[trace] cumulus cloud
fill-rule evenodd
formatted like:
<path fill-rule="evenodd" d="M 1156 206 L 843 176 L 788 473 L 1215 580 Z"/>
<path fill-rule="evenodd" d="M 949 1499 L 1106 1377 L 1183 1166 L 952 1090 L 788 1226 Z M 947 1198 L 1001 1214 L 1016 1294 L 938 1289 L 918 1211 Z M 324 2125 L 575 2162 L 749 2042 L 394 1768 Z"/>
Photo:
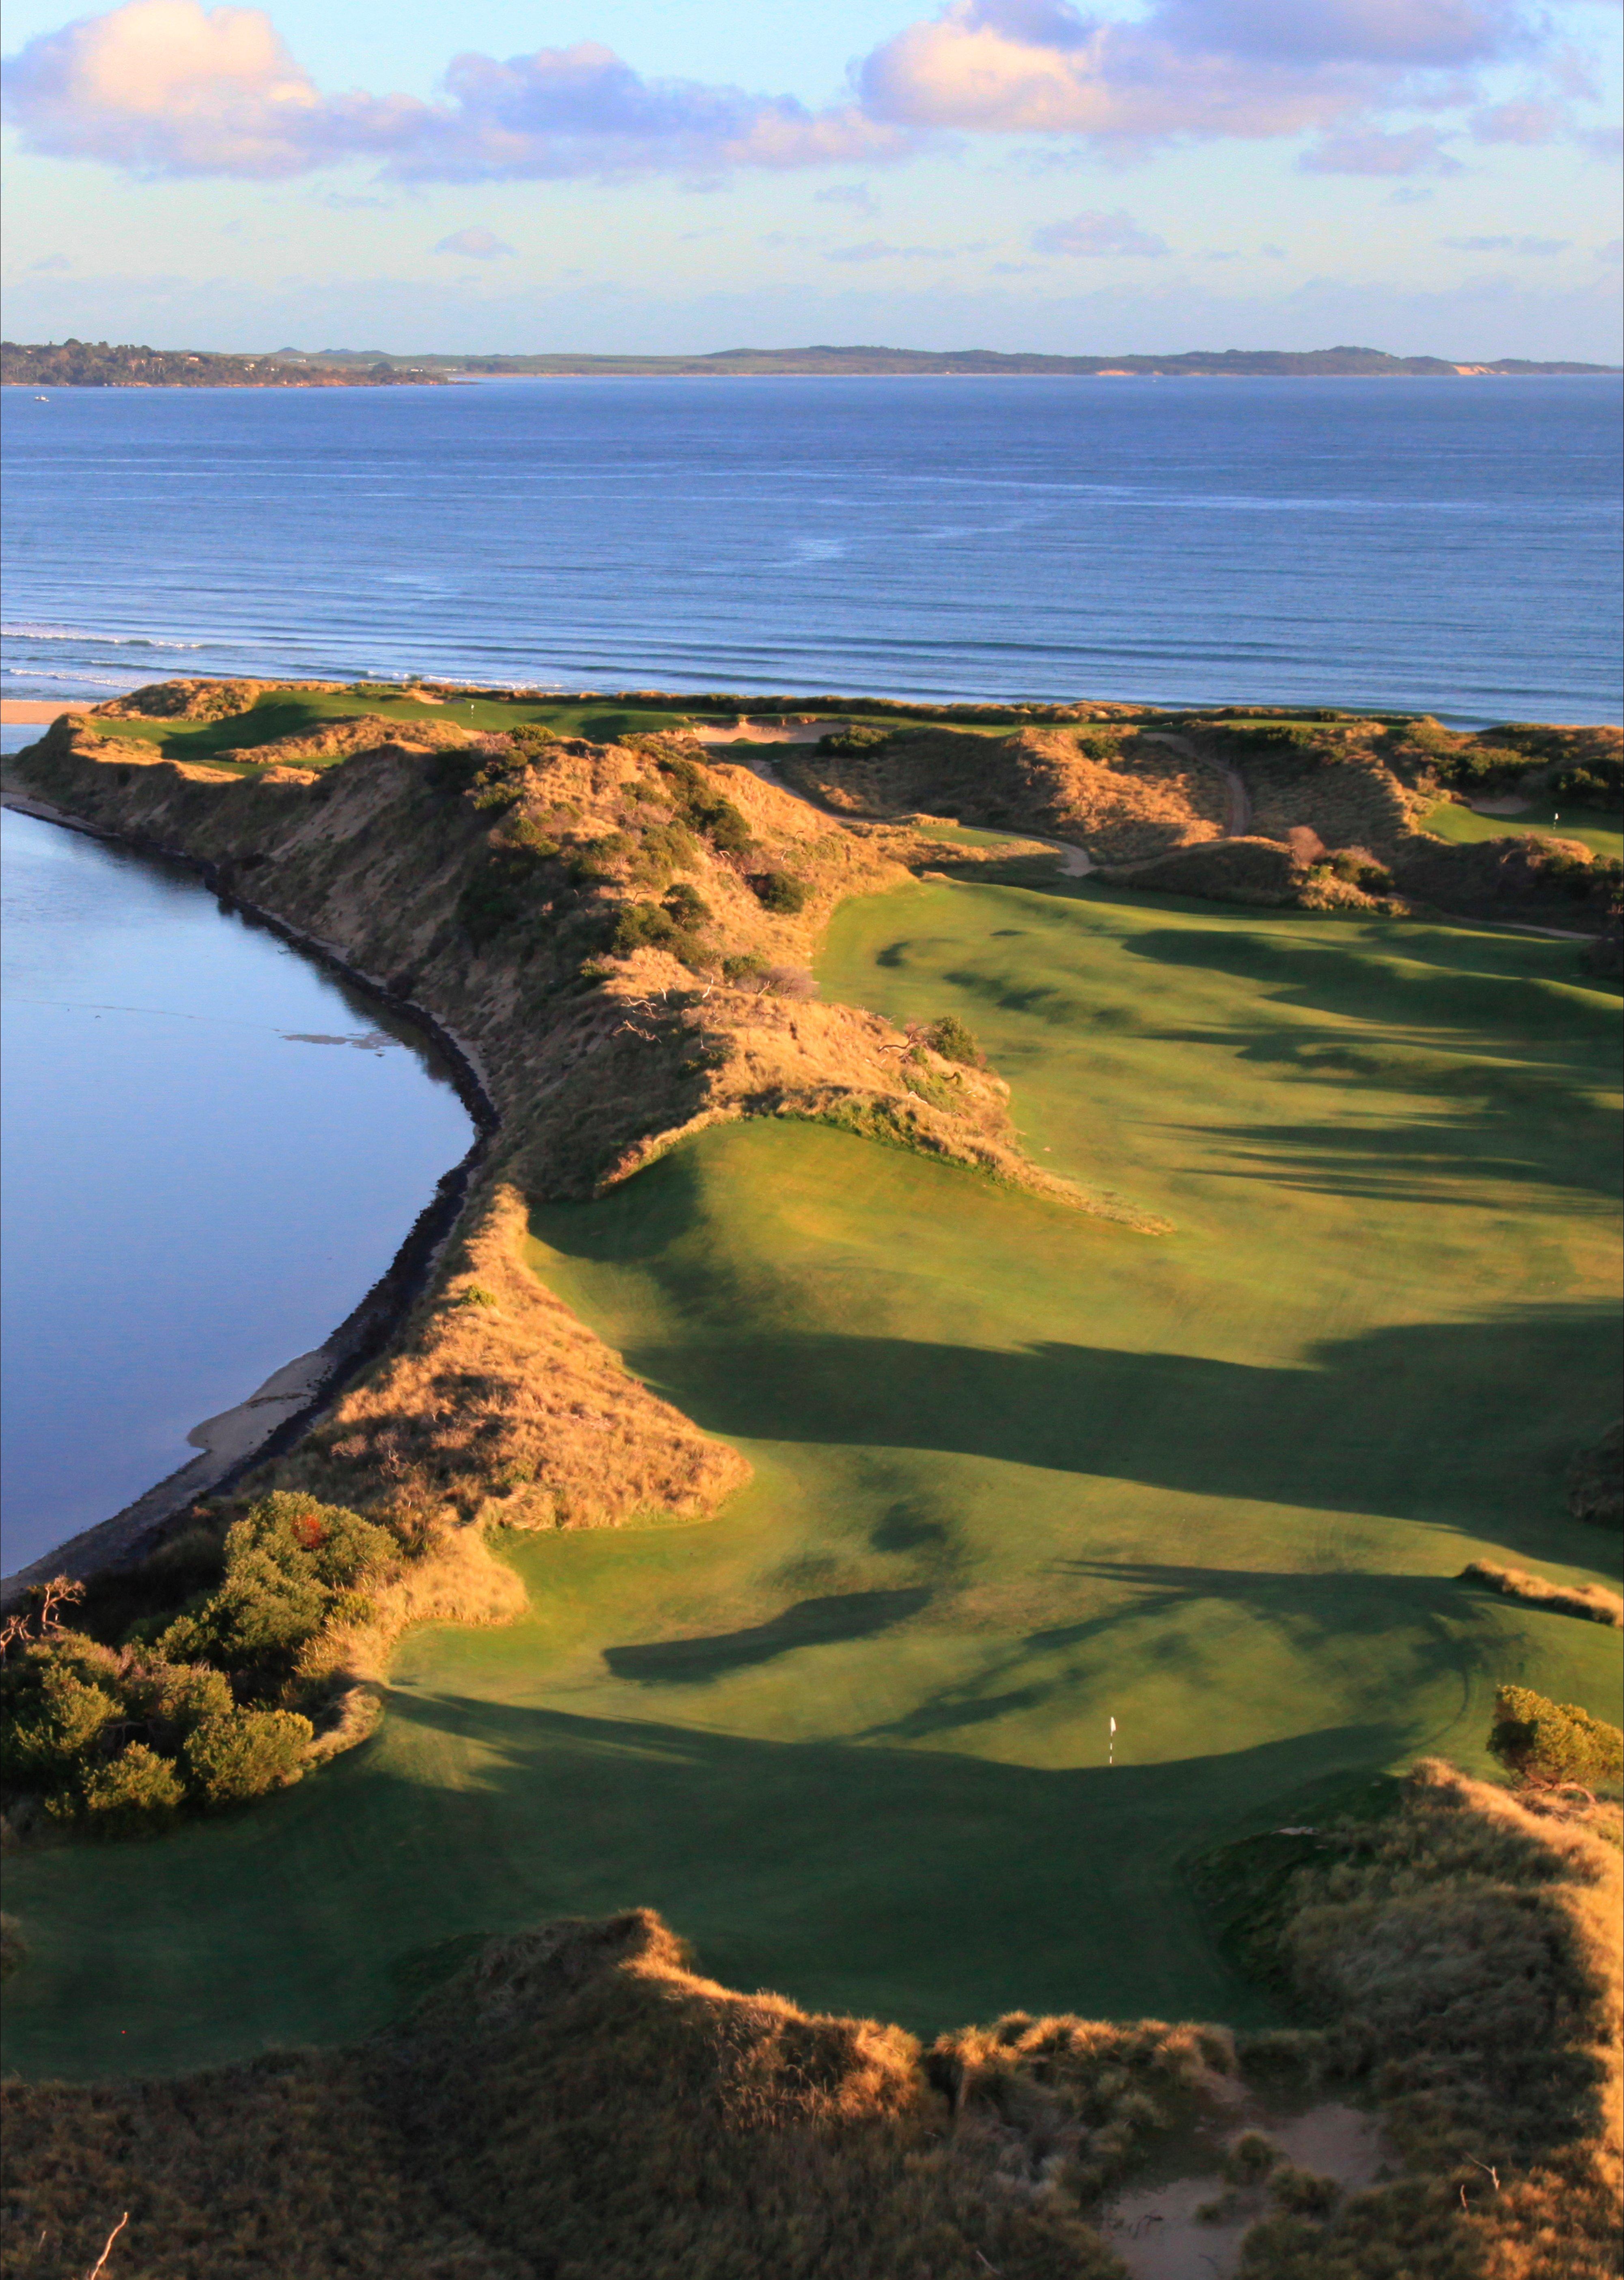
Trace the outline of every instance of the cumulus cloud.
<path fill-rule="evenodd" d="M 27 149 L 57 157 L 94 158 L 146 173 L 282 178 L 352 160 L 373 161 L 396 181 L 465 181 L 666 173 L 704 184 L 736 169 L 863 166 L 899 158 L 939 130 L 1063 136 L 1127 155 L 1166 137 L 1261 137 L 1358 131 L 1395 101 L 1469 104 L 1477 68 L 1551 43 L 1533 0 L 1151 0 L 1133 18 L 1086 16 L 1072 0 L 953 0 L 904 27 L 854 68 L 855 101 L 814 111 L 795 99 L 673 78 L 644 78 L 609 48 L 590 40 L 504 58 L 470 51 L 453 57 L 432 102 L 401 94 L 323 93 L 288 50 L 265 9 L 190 0 L 127 0 L 30 41 L 7 67 L 5 104 Z M 1480 113 L 1475 131 L 1488 139 L 1531 139 L 1542 105 L 1509 100 Z"/>
<path fill-rule="evenodd" d="M 476 226 L 463 228 L 446 236 L 433 248 L 435 254 L 458 256 L 484 260 L 514 256 L 514 249 L 498 238 L 487 227 Z"/>
<path fill-rule="evenodd" d="M 1303 153 L 1297 164 L 1304 171 L 1383 176 L 1460 172 L 1460 163 L 1443 148 L 1438 130 L 1428 126 L 1420 126 L 1397 133 L 1370 128 L 1327 135 Z"/>
<path fill-rule="evenodd" d="M 1087 18 L 1067 0 L 951 0 L 935 19 L 909 25 L 861 65 L 858 82 L 867 114 L 904 127 L 1075 135 L 1139 142 L 1174 135 L 1270 137 L 1319 127 L 1369 106 L 1430 73 L 1458 72 L 1504 54 L 1522 40 L 1513 0 L 1154 0 L 1149 12 L 1132 22 Z"/>
<path fill-rule="evenodd" d="M 1145 231 L 1126 212 L 1119 209 L 1116 212 L 1089 212 L 1040 227 L 1032 234 L 1031 245 L 1038 252 L 1074 257 L 1165 257 L 1170 250 L 1164 238 Z"/>
<path fill-rule="evenodd" d="M 797 101 L 674 80 L 645 81 L 609 49 L 593 42 L 503 59 L 467 52 L 451 59 L 439 101 L 357 93 L 325 96 L 290 56 L 262 9 L 201 5 L 199 0 L 126 0 L 126 4 L 30 41 L 6 68 L 5 108 L 27 149 L 50 156 L 97 158 L 144 173 L 277 178 L 354 158 L 377 158 L 392 176 L 409 181 L 542 178 L 752 166 L 774 168 L 888 158 L 907 147 L 897 129 L 847 108 L 812 113 Z"/>

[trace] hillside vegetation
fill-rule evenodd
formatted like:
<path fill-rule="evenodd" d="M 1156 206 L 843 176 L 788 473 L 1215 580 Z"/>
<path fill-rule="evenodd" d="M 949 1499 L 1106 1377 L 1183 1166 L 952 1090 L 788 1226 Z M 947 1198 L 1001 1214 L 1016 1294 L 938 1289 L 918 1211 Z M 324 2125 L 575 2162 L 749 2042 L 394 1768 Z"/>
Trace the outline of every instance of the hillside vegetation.
<path fill-rule="evenodd" d="M 146 346 L 82 342 L 71 337 L 61 343 L 0 343 L 0 385 L 38 387 L 163 387 L 383 386 L 410 382 L 442 384 L 444 374 L 381 359 L 366 366 L 288 363 L 272 358 L 157 350 Z"/>
<path fill-rule="evenodd" d="M 276 2053 L 202 2076 L 92 2087 L 12 2082 L 5 2087 L 5 2268 L 19 2280 L 83 2272 L 121 2219 L 120 2265 L 149 2280 L 720 2280 L 769 2272 L 790 2280 L 971 2280 L 990 2269 L 1017 2280 L 1126 2280 L 1112 2194 L 1143 2168 L 1211 2177 L 1213 2214 L 1251 2218 L 1240 2255 L 1244 2280 L 1599 2280 L 1616 2272 L 1620 1870 L 1605 1818 L 1537 1809 L 1431 1764 L 1374 1814 L 1241 1846 L 1207 1864 L 1212 1899 L 1312 2024 L 1239 2038 L 1222 2027 L 1012 2015 L 921 2044 L 900 2030 L 719 1986 L 648 1909 L 427 1949 L 401 1980 L 397 2020 L 347 2050 Z M 1266 2134 L 1274 2119 L 1350 2094 L 1372 2103 L 1385 2124 L 1385 2165 L 1363 2190 L 1285 2161 Z"/>

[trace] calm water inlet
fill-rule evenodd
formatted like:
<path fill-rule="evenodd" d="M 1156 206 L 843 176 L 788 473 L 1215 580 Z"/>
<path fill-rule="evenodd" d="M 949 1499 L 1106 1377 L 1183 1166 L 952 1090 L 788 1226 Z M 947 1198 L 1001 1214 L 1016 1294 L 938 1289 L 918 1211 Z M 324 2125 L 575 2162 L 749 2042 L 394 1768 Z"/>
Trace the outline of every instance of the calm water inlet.
<path fill-rule="evenodd" d="M 192 875 L 22 814 L 5 813 L 0 829 L 4 889 L 4 1568 L 8 1572 L 119 1509 L 196 1453 L 185 1438 L 193 1426 L 242 1400 L 284 1363 L 320 1344 L 386 1268 L 439 1178 L 471 1144 L 471 1119 L 427 1050 L 263 928 L 226 912 Z"/>

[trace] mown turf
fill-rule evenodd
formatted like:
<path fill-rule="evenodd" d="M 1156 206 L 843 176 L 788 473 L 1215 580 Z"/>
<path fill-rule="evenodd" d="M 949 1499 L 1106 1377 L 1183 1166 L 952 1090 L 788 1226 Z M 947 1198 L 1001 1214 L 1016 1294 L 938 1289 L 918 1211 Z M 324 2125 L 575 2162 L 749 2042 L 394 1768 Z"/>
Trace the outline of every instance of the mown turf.
<path fill-rule="evenodd" d="M 1310 1818 L 1334 1789 L 1430 1749 L 1481 1770 L 1494 1686 L 1511 1679 L 1616 1717 L 1620 1635 L 1453 1583 L 1468 1559 L 1506 1556 L 1555 1580 L 1603 1580 L 1617 1544 L 1566 1516 L 1563 1467 L 1608 1417 L 1616 1373 L 1616 994 L 1585 982 L 1576 945 L 1453 929 L 1157 904 L 1086 884 L 915 886 L 842 910 L 821 967 L 827 991 L 897 1015 L 959 1013 L 1008 1077 L 1034 1153 L 1175 1220 L 1174 1236 L 1151 1239 L 823 1127 L 760 1123 L 706 1133 L 603 1202 L 535 1213 L 536 1267 L 657 1388 L 750 1452 L 758 1478 L 718 1523 L 516 1543 L 534 1610 L 507 1632 L 419 1632 L 405 1643 L 381 1737 L 268 1807 L 155 1845 L 23 1858 L 10 1889 L 32 1953 L 10 1999 L 9 2063 L 79 2075 L 194 2065 L 281 2041 L 338 2039 L 375 2022 L 438 1941 L 641 1901 L 659 1908 L 720 1979 L 932 2029 L 1011 2008 L 1257 2019 L 1261 1999 L 1235 1977 L 1202 1922 L 1180 1863 L 1235 1833 Z"/>
<path fill-rule="evenodd" d="M 1618 859 L 1624 855 L 1624 830 L 1597 811 L 1578 806 L 1558 808 L 1547 797 L 1511 815 L 1490 815 L 1450 802 L 1442 802 L 1427 813 L 1420 827 L 1430 834 L 1457 844 L 1530 834 L 1578 840 L 1599 855 Z"/>

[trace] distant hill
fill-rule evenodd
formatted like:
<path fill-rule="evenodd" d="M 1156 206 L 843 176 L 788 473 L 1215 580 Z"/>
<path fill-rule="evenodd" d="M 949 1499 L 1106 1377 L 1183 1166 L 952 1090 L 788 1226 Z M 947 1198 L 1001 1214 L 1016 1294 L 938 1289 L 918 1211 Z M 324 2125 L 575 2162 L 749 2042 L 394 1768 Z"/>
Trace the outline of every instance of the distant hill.
<path fill-rule="evenodd" d="M 1374 349 L 1343 345 L 1316 351 L 1251 350 L 1192 351 L 1155 356 L 1109 355 L 1073 357 L 978 350 L 935 352 L 865 345 L 820 345 L 783 350 L 744 348 L 689 357 L 620 357 L 557 354 L 527 356 L 421 355 L 420 365 L 472 374 L 589 376 L 782 374 L 1043 374 L 1091 376 L 1398 376 L 1436 377 L 1603 373 L 1612 367 L 1573 362 L 1536 363 L 1508 358 L 1491 364 L 1471 364 L 1431 357 L 1397 358 Z M 377 353 L 325 349 L 320 361 L 358 362 Z"/>
<path fill-rule="evenodd" d="M 444 381 L 443 370 L 413 370 L 402 360 L 381 361 L 365 366 L 347 362 L 319 365 L 283 363 L 273 358 L 155 350 L 146 346 L 82 342 L 71 338 L 60 344 L 0 343 L 0 384 L 13 386 L 138 387 L 251 387 L 371 386 Z"/>
<path fill-rule="evenodd" d="M 1506 358 L 1492 363 L 1466 363 L 1430 357 L 1397 358 L 1374 349 L 1343 345 L 1317 351 L 1198 350 L 1166 355 L 1071 357 L 976 350 L 935 352 L 860 345 L 773 350 L 744 348 L 688 357 L 550 354 L 520 356 L 420 353 L 412 358 L 375 350 L 281 349 L 258 358 L 68 340 L 60 344 L 0 343 L 0 381 L 12 386 L 157 386 L 306 387 L 440 383 L 458 374 L 469 376 L 1045 375 L 1096 377 L 1281 376 L 1435 377 L 1603 374 L 1614 367 L 1574 362 L 1536 362 Z"/>

